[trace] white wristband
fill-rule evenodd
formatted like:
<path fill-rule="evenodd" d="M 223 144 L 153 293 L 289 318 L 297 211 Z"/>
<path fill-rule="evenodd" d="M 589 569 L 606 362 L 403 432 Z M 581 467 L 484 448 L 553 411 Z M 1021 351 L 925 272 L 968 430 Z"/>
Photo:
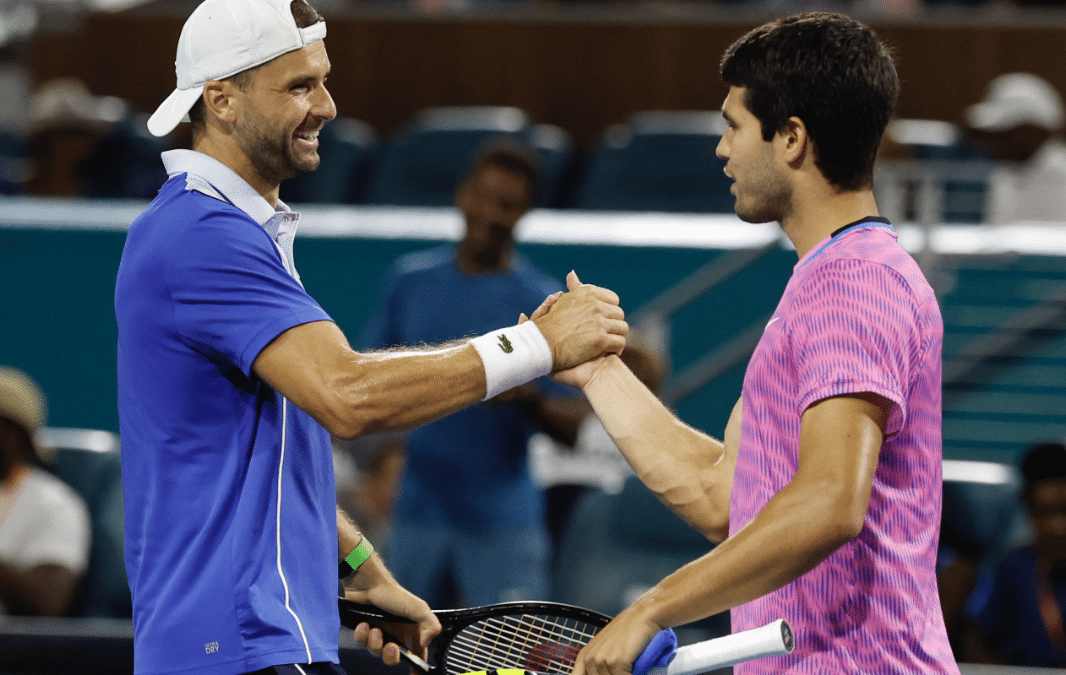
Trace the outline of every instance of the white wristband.
<path fill-rule="evenodd" d="M 494 331 L 470 340 L 482 360 L 486 378 L 486 393 L 483 400 L 488 400 L 503 392 L 542 376 L 550 374 L 553 366 L 553 358 L 549 344 L 533 321 L 528 321 L 520 325 Z"/>

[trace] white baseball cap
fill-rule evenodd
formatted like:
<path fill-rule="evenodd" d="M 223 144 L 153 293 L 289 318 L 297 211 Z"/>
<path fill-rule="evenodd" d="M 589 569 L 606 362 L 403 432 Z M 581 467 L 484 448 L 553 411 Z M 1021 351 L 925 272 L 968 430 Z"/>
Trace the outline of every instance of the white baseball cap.
<path fill-rule="evenodd" d="M 202 94 L 204 85 L 209 81 L 224 79 L 268 62 L 281 55 L 301 48 L 326 36 L 326 22 L 320 21 L 306 28 L 298 28 L 290 9 L 291 0 L 205 0 L 193 12 L 184 24 L 178 43 L 175 65 L 178 86 L 156 110 L 147 122 L 148 129 L 154 136 L 163 136 L 169 133 L 181 122 Z"/>
<path fill-rule="evenodd" d="M 1063 126 L 1064 118 L 1063 101 L 1058 91 L 1046 80 L 1032 73 L 1020 72 L 1000 75 L 993 79 L 987 89 L 984 100 L 967 108 L 965 112 L 966 122 L 970 128 L 987 131 L 1004 131 L 1026 124 L 1030 124 L 1052 131 L 1057 131 Z"/>

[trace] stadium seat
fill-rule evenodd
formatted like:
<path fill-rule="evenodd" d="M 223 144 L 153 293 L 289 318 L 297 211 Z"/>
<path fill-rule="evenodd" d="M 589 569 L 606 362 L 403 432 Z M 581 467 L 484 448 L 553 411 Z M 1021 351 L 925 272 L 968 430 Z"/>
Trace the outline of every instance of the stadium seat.
<path fill-rule="evenodd" d="M 941 545 L 968 557 L 980 566 L 994 564 L 999 557 L 1026 536 L 1028 524 L 1020 500 L 1021 481 L 1017 471 L 1011 465 L 998 463 L 955 460 L 944 460 L 943 511 L 941 530 Z"/>
<path fill-rule="evenodd" d="M 901 118 L 890 121 L 886 135 L 907 151 L 916 160 L 929 169 L 919 173 L 938 176 L 943 192 L 940 218 L 945 222 L 978 223 L 984 220 L 987 176 L 993 165 L 991 156 L 968 142 L 960 129 L 949 121 Z"/>
<path fill-rule="evenodd" d="M 646 590 L 677 569 L 712 549 L 713 545 L 660 502 L 636 477 L 629 477 L 620 493 L 612 494 L 599 490 L 592 490 L 578 503 L 563 534 L 554 568 L 553 599 L 593 609 L 614 616 Z M 721 614 L 678 630 L 679 639 L 684 643 L 716 637 L 729 632 L 728 614 Z"/>
<path fill-rule="evenodd" d="M 414 206 L 449 206 L 453 204 L 456 185 L 475 157 L 478 150 L 484 143 L 494 138 L 507 137 L 524 140 L 538 151 L 542 167 L 542 188 L 537 205 L 553 205 L 554 193 L 572 158 L 572 143 L 567 133 L 558 127 L 534 123 L 526 112 L 513 106 L 429 107 L 417 114 L 407 126 L 397 132 L 383 148 L 381 159 L 372 182 L 368 203 Z"/>
<path fill-rule="evenodd" d="M 536 123 L 527 128 L 523 136 L 524 140 L 537 151 L 539 159 L 540 179 L 540 187 L 536 202 L 537 206 L 545 208 L 565 208 L 571 199 L 572 185 L 575 180 L 576 154 L 572 138 L 567 132 L 558 126 L 545 123 Z"/>
<path fill-rule="evenodd" d="M 716 156 L 716 151 L 725 123 L 719 112 L 711 111 L 646 111 L 633 114 L 626 124 L 614 125 L 606 130 L 593 154 L 584 180 L 578 191 L 574 206 L 578 209 L 644 211 L 733 213 L 734 200 L 729 190 L 731 182 L 723 173 L 725 162 Z"/>
<path fill-rule="evenodd" d="M 97 141 L 92 151 L 81 164 L 82 196 L 92 198 L 131 199 L 153 199 L 167 178 L 166 171 L 160 157 L 161 152 L 171 149 L 169 138 L 157 138 L 148 132 L 146 124 L 147 115 L 131 114 L 116 123 L 112 129 Z"/>
<path fill-rule="evenodd" d="M 74 488 L 85 500 L 91 515 L 93 538 L 88 569 L 75 599 L 72 615 L 82 617 L 128 618 L 132 615 L 130 595 L 123 559 L 123 515 L 120 459 L 117 435 L 106 431 L 58 428 L 47 428 L 41 431 L 40 444 L 54 452 L 47 466 L 55 474 Z"/>
<path fill-rule="evenodd" d="M 284 182 L 281 188 L 281 197 L 285 202 L 300 203 L 356 204 L 365 202 L 374 165 L 378 158 L 381 142 L 379 134 L 368 124 L 360 120 L 342 117 L 325 124 L 319 136 L 321 164 L 318 169 Z"/>
<path fill-rule="evenodd" d="M 0 195 L 9 195 L 20 194 L 25 191 L 25 183 L 31 175 L 33 163 L 31 147 L 25 138 L 5 129 L 0 129 Z"/>

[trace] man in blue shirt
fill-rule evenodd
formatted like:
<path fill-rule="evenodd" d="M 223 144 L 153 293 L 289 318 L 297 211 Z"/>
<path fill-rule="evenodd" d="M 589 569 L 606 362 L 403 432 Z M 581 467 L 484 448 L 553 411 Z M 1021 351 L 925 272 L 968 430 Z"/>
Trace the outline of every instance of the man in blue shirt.
<path fill-rule="evenodd" d="M 527 444 L 532 433 L 543 430 L 567 445 L 573 445 L 578 426 L 590 407 L 574 390 L 549 382 L 536 382 L 409 432 L 407 462 L 393 517 L 388 564 L 401 584 L 436 607 L 451 605 L 476 606 L 508 601 L 547 599 L 550 550 L 543 489 L 534 483 L 527 463 Z M 544 297 L 560 290 L 560 283 L 535 267 L 514 248 L 514 230 L 535 199 L 539 172 L 534 151 L 516 141 L 493 141 L 483 148 L 458 186 L 455 201 L 465 223 L 465 235 L 457 246 L 447 245 L 402 256 L 390 268 L 381 300 L 365 331 L 363 347 L 374 348 L 437 343 L 481 333 L 537 306 Z M 453 312 L 451 298 L 468 298 L 463 312 Z M 456 595 L 443 593 L 442 582 L 450 577 Z"/>
<path fill-rule="evenodd" d="M 1066 496 L 1066 445 L 1056 440 L 1036 443 L 1027 449 L 1020 464 L 1023 486 L 1021 497 L 1032 531 L 1032 541 L 1011 550 L 991 568 L 983 571 L 966 607 L 969 623 L 963 633 L 963 658 L 971 662 L 1049 668 L 1066 668 Z"/>
<path fill-rule="evenodd" d="M 187 114 L 193 126 L 193 148 L 163 154 L 169 177 L 154 201 L 131 226 L 117 277 L 118 374 L 126 533 L 126 565 L 133 601 L 135 672 L 145 675 L 192 672 L 231 675 L 273 668 L 278 672 L 336 672 L 339 625 L 336 604 L 338 558 L 356 570 L 347 582 L 346 596 L 416 620 L 418 641 L 424 645 L 441 628 L 426 604 L 399 586 L 352 523 L 336 510 L 330 439 L 422 424 L 551 372 L 623 347 L 626 328 L 615 294 L 568 279 L 569 292 L 557 299 L 550 314 L 469 340 L 419 352 L 357 353 L 301 284 L 291 253 L 298 217 L 277 199 L 281 181 L 318 167 L 317 133 L 337 112 L 324 83 L 330 67 L 323 42 L 326 24 L 304 0 L 205 0 L 185 23 L 176 53 L 177 88 L 148 121 L 152 134 L 168 134 Z M 383 646 L 381 632 L 362 625 L 355 635 L 392 665 L 400 659 L 396 645 Z"/>

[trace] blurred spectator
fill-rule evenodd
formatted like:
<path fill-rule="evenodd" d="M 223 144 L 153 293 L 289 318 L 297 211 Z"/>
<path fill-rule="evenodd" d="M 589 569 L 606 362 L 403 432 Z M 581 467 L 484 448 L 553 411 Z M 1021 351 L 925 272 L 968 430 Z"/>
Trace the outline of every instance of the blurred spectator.
<path fill-rule="evenodd" d="M 12 368 L 0 367 L 0 613 L 49 616 L 65 616 L 88 563 L 91 534 L 90 516 L 84 502 L 75 491 L 43 468 L 34 435 L 44 423 L 46 411 L 45 399 L 36 384 L 22 372 Z"/>
<path fill-rule="evenodd" d="M 81 80 L 74 78 L 59 78 L 43 84 L 34 94 L 27 131 L 33 151 L 34 165 L 33 173 L 27 182 L 27 191 L 37 195 L 76 197 L 84 194 L 84 163 L 93 153 L 98 143 L 121 121 L 128 111 L 127 102 L 115 97 L 100 97 L 92 95 Z"/>
<path fill-rule="evenodd" d="M 984 100 L 967 108 L 965 112 L 965 125 L 970 142 L 989 150 L 998 162 L 990 177 L 986 219 L 993 224 L 1021 221 L 1066 221 L 1066 145 L 1060 135 L 1064 121 L 1063 101 L 1058 91 L 1044 79 L 1030 73 L 1009 73 L 995 77 L 988 86 Z"/>
<path fill-rule="evenodd" d="M 339 506 L 360 526 L 360 530 L 370 541 L 379 542 L 375 550 L 388 561 L 388 542 L 390 538 L 392 516 L 401 478 L 406 464 L 406 434 L 397 432 L 367 435 L 350 441 L 334 440 L 335 471 Z"/>
<path fill-rule="evenodd" d="M 532 480 L 527 461 L 527 443 L 538 428 L 569 444 L 588 406 L 573 390 L 547 381 L 524 386 L 415 430 L 408 435 L 408 463 L 400 489 L 389 548 L 389 566 L 400 583 L 434 607 L 461 604 L 481 605 L 510 600 L 543 599 L 548 591 L 550 547 L 544 514 L 544 493 Z M 515 322 L 520 313 L 530 314 L 547 295 L 562 289 L 561 283 L 535 268 L 514 247 L 514 228 L 532 204 L 539 184 L 534 151 L 516 141 L 497 141 L 483 149 L 457 188 L 456 203 L 465 221 L 465 236 L 457 247 L 449 245 L 403 256 L 391 268 L 377 313 L 366 326 L 364 348 L 441 343 Z M 463 310 L 456 310 L 456 298 L 463 298 Z"/>
<path fill-rule="evenodd" d="M 539 483 L 547 489 L 547 520 L 554 546 L 560 542 L 574 507 L 583 495 L 591 489 L 599 489 L 614 494 L 621 492 L 626 479 L 634 473 L 597 416 L 591 410 L 580 423 L 572 447 L 538 436 L 536 446 L 531 447 L 534 472 Z M 620 358 L 641 382 L 658 395 L 665 372 L 665 360 L 661 351 L 655 347 L 636 329 L 631 329 L 627 337 L 626 347 Z"/>
<path fill-rule="evenodd" d="M 1009 552 L 993 571 L 980 579 L 966 609 L 972 622 L 965 637 L 962 661 L 1040 667 L 1066 667 L 1066 634 L 1063 629 L 1066 604 L 1066 447 L 1061 441 L 1035 444 L 1024 455 L 1021 465 L 1023 480 L 1022 500 L 1031 521 L 1034 537 L 1032 543 Z"/>

